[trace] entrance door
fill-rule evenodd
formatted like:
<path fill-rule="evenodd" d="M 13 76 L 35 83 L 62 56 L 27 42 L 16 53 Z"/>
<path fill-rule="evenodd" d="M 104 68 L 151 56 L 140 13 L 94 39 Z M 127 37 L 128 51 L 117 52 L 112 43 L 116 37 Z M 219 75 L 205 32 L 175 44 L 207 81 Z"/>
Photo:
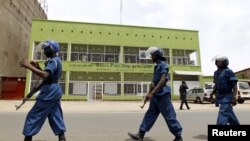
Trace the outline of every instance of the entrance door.
<path fill-rule="evenodd" d="M 101 82 L 89 82 L 89 86 L 88 91 L 89 89 L 88 94 L 88 101 L 101 100 L 102 100 L 103 90 L 103 83 Z"/>
<path fill-rule="evenodd" d="M 95 96 L 94 94 L 95 97 L 93 98 L 96 100 L 102 100 L 103 88 L 103 84 L 101 83 L 95 83 L 94 92 Z"/>

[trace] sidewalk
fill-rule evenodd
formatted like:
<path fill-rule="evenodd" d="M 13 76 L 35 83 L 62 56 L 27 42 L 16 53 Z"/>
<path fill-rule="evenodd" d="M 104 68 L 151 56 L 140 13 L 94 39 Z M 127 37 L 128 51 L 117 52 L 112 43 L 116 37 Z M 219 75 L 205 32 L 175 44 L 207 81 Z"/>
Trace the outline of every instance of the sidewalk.
<path fill-rule="evenodd" d="M 142 101 L 118 101 L 120 102 L 112 101 L 95 101 L 91 102 L 83 101 L 62 101 L 62 108 L 64 112 L 80 112 L 84 113 L 93 112 L 145 112 L 147 109 L 149 104 L 148 102 L 142 110 L 139 105 L 142 105 Z M 17 111 L 16 110 L 15 105 L 19 105 L 21 104 L 21 100 L 0 100 L 0 112 L 28 112 L 33 105 L 35 101 L 28 101 Z M 189 103 L 189 106 L 192 108 L 189 110 L 179 110 L 180 102 L 181 101 L 173 101 L 173 104 L 177 112 L 182 112 L 206 110 L 218 110 L 218 108 L 213 104 L 206 103 L 202 104 L 196 104 L 192 102 Z M 250 104 L 249 100 L 243 104 L 237 104 L 237 105 L 234 110 L 241 109 L 239 110 L 249 109 L 250 105 Z M 183 108 L 185 109 L 185 105 L 184 104 Z"/>

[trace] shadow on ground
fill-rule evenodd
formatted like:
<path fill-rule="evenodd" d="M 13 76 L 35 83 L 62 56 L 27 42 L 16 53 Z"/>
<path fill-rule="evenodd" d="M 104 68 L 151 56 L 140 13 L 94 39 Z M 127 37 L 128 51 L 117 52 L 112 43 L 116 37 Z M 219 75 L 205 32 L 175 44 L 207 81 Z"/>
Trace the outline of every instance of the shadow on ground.
<path fill-rule="evenodd" d="M 195 136 L 192 138 L 198 139 L 207 140 L 208 136 L 207 138 L 207 135 L 201 134 L 196 136 Z"/>
<path fill-rule="evenodd" d="M 144 137 L 143 141 L 157 141 L 150 138 L 152 137 Z M 124 141 L 136 141 L 130 138 L 129 138 Z"/>

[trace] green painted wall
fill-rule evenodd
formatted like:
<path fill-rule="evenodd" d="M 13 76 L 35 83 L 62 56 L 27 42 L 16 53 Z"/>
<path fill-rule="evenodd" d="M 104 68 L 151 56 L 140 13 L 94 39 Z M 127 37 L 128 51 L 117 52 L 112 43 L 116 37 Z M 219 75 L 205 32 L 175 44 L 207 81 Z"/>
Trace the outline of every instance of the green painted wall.
<path fill-rule="evenodd" d="M 31 41 L 42 41 L 50 38 L 62 43 L 75 43 L 96 44 L 100 44 L 130 46 L 150 46 L 155 45 L 163 47 L 161 48 L 184 49 L 192 49 L 199 50 L 198 31 L 187 30 L 183 30 L 160 28 L 147 27 L 131 26 L 119 25 L 101 24 L 89 23 L 69 22 L 59 21 L 37 20 L 33 20 L 32 25 Z"/>
<path fill-rule="evenodd" d="M 34 49 L 34 42 L 45 41 L 43 40 L 52 39 L 57 41 L 60 43 L 65 43 L 68 49 L 66 52 L 70 55 L 72 44 L 80 44 L 103 45 L 111 45 L 120 46 L 120 58 L 119 63 L 102 63 L 80 62 L 71 62 L 68 54 L 67 61 L 63 61 L 63 69 L 66 73 L 66 96 L 63 97 L 66 99 L 78 99 L 84 97 L 70 96 L 67 95 L 68 87 L 68 83 L 70 79 L 70 71 L 99 72 L 97 73 L 114 72 L 121 72 L 121 81 L 123 82 L 125 78 L 124 73 L 132 73 L 151 74 L 153 71 L 153 64 L 133 64 L 123 63 L 122 55 L 126 46 L 139 47 L 159 46 L 163 48 L 169 48 L 170 64 L 169 63 L 171 76 L 174 70 L 201 71 L 200 60 L 200 53 L 199 44 L 198 31 L 190 30 L 170 29 L 166 28 L 148 27 L 124 25 L 100 24 L 95 23 L 73 22 L 47 20 L 43 20 L 33 19 L 32 24 L 31 36 L 29 52 L 29 59 L 32 60 L 32 53 Z M 197 53 L 197 66 L 191 66 L 173 65 L 172 55 L 173 49 L 188 50 L 195 50 Z M 30 77 L 30 73 L 28 70 L 27 74 L 26 89 L 26 94 L 29 89 Z M 102 99 L 108 99 L 105 97 Z M 127 98 L 131 100 L 131 97 Z M 139 99 L 137 97 L 133 99 Z"/>

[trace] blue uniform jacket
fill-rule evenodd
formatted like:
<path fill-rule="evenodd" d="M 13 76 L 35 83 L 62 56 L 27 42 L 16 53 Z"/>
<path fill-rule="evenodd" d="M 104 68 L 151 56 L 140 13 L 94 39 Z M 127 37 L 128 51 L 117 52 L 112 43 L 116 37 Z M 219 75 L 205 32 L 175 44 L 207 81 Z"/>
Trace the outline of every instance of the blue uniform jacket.
<path fill-rule="evenodd" d="M 232 101 L 233 96 L 232 91 L 234 85 L 236 85 L 238 80 L 237 79 L 235 75 L 232 70 L 226 67 L 221 70 L 219 70 L 219 69 L 214 72 L 214 80 L 216 92 L 216 98 L 218 103 L 231 103 Z"/>
<path fill-rule="evenodd" d="M 61 59 L 59 57 L 55 57 L 48 60 L 45 65 L 45 69 L 44 70 L 49 72 L 50 74 L 50 76 L 44 80 L 42 81 L 46 81 L 44 85 L 43 85 L 37 98 L 37 100 L 59 100 L 61 98 L 62 94 L 62 90 L 61 86 L 57 83 L 59 80 L 61 76 L 62 72 L 62 66 Z"/>
<path fill-rule="evenodd" d="M 157 62 L 154 68 L 153 82 L 155 86 L 158 84 L 161 78 L 162 73 L 163 74 L 166 74 L 166 77 L 165 82 L 169 81 L 168 80 L 168 73 L 169 69 L 167 64 L 163 61 L 159 61 L 158 64 Z M 171 94 L 171 88 L 169 86 L 165 85 L 161 88 L 160 89 L 160 90 L 153 95 L 156 96 L 161 96 L 165 94 Z"/>

